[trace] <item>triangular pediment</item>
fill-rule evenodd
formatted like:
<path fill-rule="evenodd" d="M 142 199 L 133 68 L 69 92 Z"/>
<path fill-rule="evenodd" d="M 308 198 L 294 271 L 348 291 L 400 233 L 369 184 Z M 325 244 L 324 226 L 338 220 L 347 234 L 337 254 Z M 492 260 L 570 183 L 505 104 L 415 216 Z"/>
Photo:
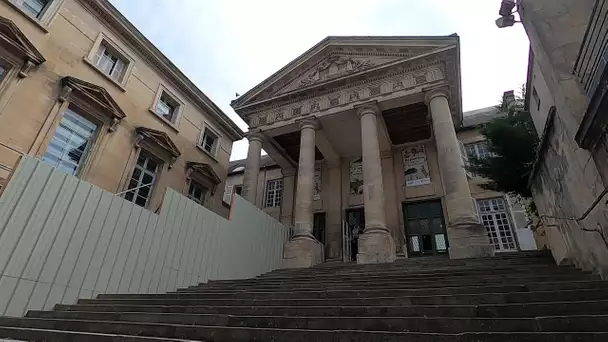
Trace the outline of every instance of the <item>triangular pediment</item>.
<path fill-rule="evenodd" d="M 279 97 L 291 95 L 318 87 L 326 86 L 335 81 L 392 66 L 401 62 L 410 61 L 457 44 L 457 36 L 441 36 L 439 37 L 328 37 L 258 85 L 240 97 L 231 104 L 238 112 L 242 108 Z"/>
<path fill-rule="evenodd" d="M 8 18 L 0 16 L 0 44 L 17 56 L 25 60 L 30 61 L 36 65 L 43 63 L 45 59 L 42 55 L 16 25 Z"/>
<path fill-rule="evenodd" d="M 163 150 L 171 155 L 175 158 L 179 157 L 181 154 L 177 146 L 168 135 L 164 132 L 145 127 L 136 127 L 136 133 L 141 136 L 144 140 L 153 145 Z"/>
<path fill-rule="evenodd" d="M 104 112 L 110 114 L 114 118 L 120 120 L 126 117 L 126 115 L 105 88 L 82 80 L 71 76 L 67 76 L 61 79 L 62 86 L 71 88 L 72 96 L 76 95 L 87 100 L 87 102 L 96 104 L 97 106 L 102 108 Z"/>
<path fill-rule="evenodd" d="M 186 165 L 187 168 L 210 180 L 214 185 L 219 185 L 222 181 L 220 177 L 219 177 L 213 169 L 212 166 L 206 163 L 192 162 L 187 162 Z"/>

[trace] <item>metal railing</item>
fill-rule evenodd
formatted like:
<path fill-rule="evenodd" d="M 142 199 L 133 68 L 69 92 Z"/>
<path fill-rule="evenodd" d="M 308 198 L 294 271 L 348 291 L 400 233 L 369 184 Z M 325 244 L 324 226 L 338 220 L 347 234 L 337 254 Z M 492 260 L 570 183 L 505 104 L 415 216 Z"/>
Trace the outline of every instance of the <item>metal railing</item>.
<path fill-rule="evenodd" d="M 151 187 L 154 183 L 148 183 L 150 184 L 140 185 L 140 186 L 129 189 L 119 192 L 118 192 L 113 195 L 118 196 L 119 196 L 123 194 L 129 193 L 129 192 L 137 190 L 141 188 L 147 187 Z"/>

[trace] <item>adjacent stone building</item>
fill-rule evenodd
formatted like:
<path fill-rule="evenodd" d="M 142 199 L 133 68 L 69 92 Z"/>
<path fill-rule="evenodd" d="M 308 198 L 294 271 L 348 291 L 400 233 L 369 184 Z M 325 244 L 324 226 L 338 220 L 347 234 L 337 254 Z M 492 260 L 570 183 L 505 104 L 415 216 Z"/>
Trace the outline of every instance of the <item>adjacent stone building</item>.
<path fill-rule="evenodd" d="M 222 203 L 223 188 L 233 141 L 241 139 L 243 133 L 223 112 L 106 0 L 2 0 L 0 4 L 0 138 L 0 187 L 10 173 L 21 154 L 33 155 L 67 172 L 152 210 L 158 210 L 165 187 L 171 187 L 219 213 L 226 214 L 228 209 Z"/>
<path fill-rule="evenodd" d="M 608 119 L 608 26 L 605 21 L 608 11 L 608 0 L 521 0 L 518 8 L 523 24 L 531 43 L 526 105 L 529 109 L 542 142 L 537 161 L 530 179 L 534 197 L 541 219 L 538 226 L 546 235 L 548 245 L 558 263 L 572 263 L 581 268 L 598 272 L 605 277 L 608 270 L 608 207 L 607 203 L 608 183 L 608 144 L 606 134 Z"/>
<path fill-rule="evenodd" d="M 516 232 L 527 230 L 522 210 L 511 211 L 503 194 L 486 191 L 477 186 L 481 180 L 464 169 L 467 153 L 483 156 L 489 152 L 476 126 L 499 114 L 493 107 L 463 117 L 460 84 L 460 47 L 458 35 L 426 37 L 328 37 L 232 103 L 233 108 L 250 125 L 248 158 L 231 164 L 225 195 L 228 203 L 233 190 L 294 228 L 293 238 L 285 247 L 285 267 L 307 267 L 326 260 L 351 258 L 361 263 L 393 262 L 397 256 L 448 255 L 453 258 L 482 257 L 501 251 L 536 248 L 530 234 L 526 234 L 523 243 L 516 238 Z M 260 156 L 263 148 L 269 156 Z"/>

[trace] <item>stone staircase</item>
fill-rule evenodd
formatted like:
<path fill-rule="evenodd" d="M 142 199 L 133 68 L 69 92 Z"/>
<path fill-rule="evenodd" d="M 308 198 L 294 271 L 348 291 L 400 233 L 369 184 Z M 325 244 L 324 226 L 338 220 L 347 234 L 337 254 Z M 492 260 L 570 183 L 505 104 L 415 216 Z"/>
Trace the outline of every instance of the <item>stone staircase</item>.
<path fill-rule="evenodd" d="M 83 299 L 74 305 L 57 305 L 53 311 L 30 311 L 25 318 L 0 317 L 0 338 L 46 341 L 287 341 L 384 341 L 449 342 L 564 341 L 573 342 L 608 341 L 608 282 L 601 281 L 598 277 L 569 267 L 557 267 L 546 253 L 529 253 L 485 259 L 455 260 L 429 258 L 400 260 L 392 264 L 373 265 L 325 264 L 311 269 L 275 271 L 254 279 L 234 281 L 215 281 L 165 294 L 134 295 L 130 294 L 101 295 L 96 299 Z"/>

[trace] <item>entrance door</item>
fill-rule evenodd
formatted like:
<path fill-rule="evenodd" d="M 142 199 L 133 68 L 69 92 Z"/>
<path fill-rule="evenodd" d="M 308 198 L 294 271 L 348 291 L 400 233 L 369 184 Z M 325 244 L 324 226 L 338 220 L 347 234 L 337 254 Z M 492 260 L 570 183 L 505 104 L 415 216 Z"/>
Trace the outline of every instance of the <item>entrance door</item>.
<path fill-rule="evenodd" d="M 517 247 L 510 221 L 509 221 L 505 202 L 503 198 L 492 198 L 494 199 L 478 200 L 477 203 L 479 211 L 480 219 L 488 234 L 490 241 L 496 252 L 504 252 L 517 251 Z"/>
<path fill-rule="evenodd" d="M 412 203 L 404 203 L 403 207 L 408 253 L 409 257 L 447 254 L 448 242 L 447 243 L 445 225 L 441 203 L 438 199 L 437 201 L 431 201 Z"/>
<path fill-rule="evenodd" d="M 363 233 L 365 225 L 364 208 L 358 208 L 356 209 L 352 209 L 346 210 L 346 220 L 344 225 L 343 240 L 343 249 L 344 253 L 343 258 L 345 262 L 350 261 L 355 261 L 358 247 L 358 236 Z"/>
<path fill-rule="evenodd" d="M 325 239 L 326 213 L 322 212 L 320 213 L 314 213 L 313 218 L 313 234 L 316 240 L 320 242 L 324 245 L 325 245 Z"/>

